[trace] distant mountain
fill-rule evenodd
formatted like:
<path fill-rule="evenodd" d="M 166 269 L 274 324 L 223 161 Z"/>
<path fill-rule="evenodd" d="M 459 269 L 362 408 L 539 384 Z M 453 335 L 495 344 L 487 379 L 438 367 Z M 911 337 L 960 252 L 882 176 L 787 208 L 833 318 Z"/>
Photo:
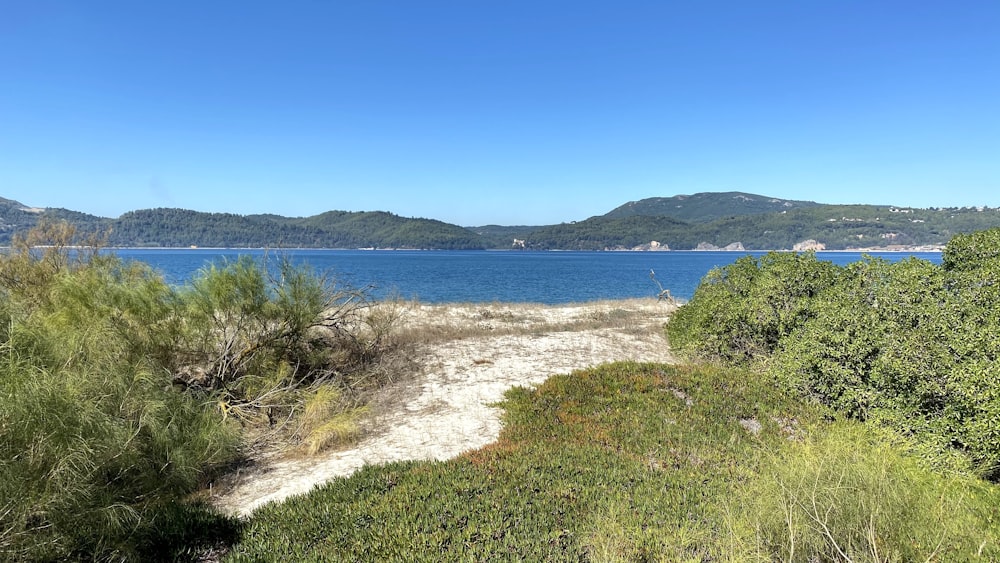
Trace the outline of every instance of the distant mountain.
<path fill-rule="evenodd" d="M 386 212 L 358 212 L 331 211 L 295 221 L 296 224 L 317 229 L 340 237 L 345 247 L 415 248 L 438 249 L 480 249 L 485 248 L 483 239 L 469 230 L 459 226 L 432 219 L 412 218 L 405 218 Z"/>
<path fill-rule="evenodd" d="M 9 237 L 9 233 L 11 233 L 37 221 L 38 215 L 42 210 L 30 208 L 17 201 L 4 198 L 0 198 L 0 232 Z"/>
<path fill-rule="evenodd" d="M 671 239 L 670 249 L 680 243 L 680 248 L 694 248 L 685 242 L 678 243 L 676 237 L 691 230 L 691 224 L 669 217 L 632 215 L 618 218 L 610 218 L 606 216 L 593 217 L 584 221 L 541 227 L 525 235 L 525 245 L 526 249 L 547 250 L 553 249 L 570 250 L 590 250 L 631 249 L 648 244 L 652 241 L 663 242 Z"/>
<path fill-rule="evenodd" d="M 13 233 L 26 231 L 42 220 L 65 220 L 75 224 L 82 233 L 106 234 L 110 246 L 215 247 L 248 248 L 275 247 L 445 249 L 511 248 L 581 250 L 662 249 L 682 250 L 724 248 L 755 250 L 790 249 L 809 239 L 830 250 L 944 245 L 953 235 L 1000 226 L 1000 210 L 989 208 L 959 208 L 925 209 L 864 205 L 833 205 L 782 199 L 739 192 L 725 192 L 650 198 L 624 204 L 602 216 L 550 226 L 487 226 L 467 228 L 431 219 L 407 218 L 383 211 L 365 212 L 330 211 L 309 217 L 285 217 L 271 214 L 243 215 L 174 209 L 148 209 L 129 212 L 114 220 L 63 209 L 33 208 L 13 200 L 0 198 L 0 244 L 9 244 Z"/>
<path fill-rule="evenodd" d="M 116 246 L 155 246 L 270 247 L 375 248 L 433 249 L 483 249 L 483 241 L 475 234 L 461 227 L 434 220 L 404 218 L 387 212 L 354 212 L 332 211 L 306 218 L 290 218 L 273 215 L 240 215 L 221 213 L 206 213 L 177 209 L 153 209 L 127 213 L 112 222 L 109 243 Z"/>
<path fill-rule="evenodd" d="M 634 213 L 614 212 L 582 221 L 537 229 L 526 236 L 526 247 L 536 249 L 631 249 L 643 247 L 654 241 L 673 250 L 724 248 L 728 246 L 750 250 L 790 249 L 806 241 L 814 241 L 829 250 L 945 245 L 953 235 L 1000 226 L 1000 210 L 988 208 L 953 208 L 931 209 L 901 208 L 891 206 L 815 204 L 811 202 L 790 202 L 746 194 L 738 194 L 736 204 L 728 207 L 730 213 L 746 203 L 752 208 L 749 212 L 736 214 L 728 213 L 719 218 L 708 220 L 709 213 L 701 211 L 688 216 L 703 219 L 682 221 L 673 217 Z M 687 197 L 702 202 L 724 195 L 723 202 L 730 205 L 731 194 L 695 194 Z M 781 202 L 781 211 L 759 212 L 760 200 L 772 204 Z M 662 198 L 651 206 L 632 205 L 643 213 L 654 213 L 666 198 Z M 757 203 L 743 199 L 738 196 L 752 197 Z"/>
<path fill-rule="evenodd" d="M 28 206 L 17 201 L 0 197 L 0 244 L 9 244 L 12 235 L 17 232 L 27 231 L 43 219 L 47 219 L 56 221 L 65 220 L 86 229 L 94 230 L 100 225 L 105 224 L 108 220 L 95 216 L 59 208 L 37 208 Z"/>
<path fill-rule="evenodd" d="M 771 213 L 822 205 L 815 202 L 788 200 L 740 192 L 707 192 L 690 195 L 678 195 L 670 197 L 655 197 L 627 203 L 602 216 L 611 219 L 635 216 L 668 217 L 691 223 L 702 223 L 730 217 Z"/>
<path fill-rule="evenodd" d="M 42 220 L 64 220 L 76 225 L 80 233 L 107 234 L 107 243 L 112 246 L 167 247 L 187 247 L 191 246 L 247 248 L 280 247 L 447 249 L 481 249 L 487 247 L 482 237 L 462 227 L 430 219 L 411 219 L 384 212 L 351 212 L 333 211 L 310 217 L 292 218 L 266 214 L 245 216 L 227 213 L 209 213 L 180 209 L 161 208 L 131 211 L 114 220 L 62 209 L 50 208 L 31 208 L 15 201 L 0 198 L 0 244 L 9 244 L 13 233 L 26 231 Z"/>

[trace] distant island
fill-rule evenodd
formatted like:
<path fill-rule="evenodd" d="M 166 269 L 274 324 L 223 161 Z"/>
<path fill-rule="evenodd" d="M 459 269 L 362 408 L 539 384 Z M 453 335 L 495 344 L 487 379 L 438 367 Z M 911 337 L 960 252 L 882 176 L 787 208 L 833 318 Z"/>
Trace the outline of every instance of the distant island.
<path fill-rule="evenodd" d="M 555 225 L 465 227 L 425 218 L 408 218 L 384 211 L 353 212 L 331 211 L 308 217 L 288 217 L 267 214 L 244 215 L 165 208 L 131 211 L 117 218 L 105 218 L 65 209 L 32 207 L 10 199 L 0 198 L 0 245 L 9 245 L 14 234 L 26 232 L 41 221 L 66 221 L 76 226 L 79 232 L 105 235 L 110 247 L 325 248 L 418 249 L 462 250 L 481 249 L 643 251 L 696 250 L 860 250 L 940 250 L 953 235 L 1000 226 L 1000 209 L 987 207 L 922 208 L 888 205 L 839 205 L 782 199 L 740 192 L 710 192 L 646 199 L 623 204 L 605 214 Z"/>

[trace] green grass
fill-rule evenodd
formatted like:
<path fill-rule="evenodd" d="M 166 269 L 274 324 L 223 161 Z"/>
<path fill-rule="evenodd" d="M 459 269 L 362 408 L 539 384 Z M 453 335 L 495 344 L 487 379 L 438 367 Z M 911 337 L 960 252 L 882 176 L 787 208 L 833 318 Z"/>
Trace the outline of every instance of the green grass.
<path fill-rule="evenodd" d="M 935 473 L 917 456 L 905 454 L 910 449 L 896 438 L 855 423 L 835 423 L 818 430 L 802 444 L 774 452 L 762 466 L 757 476 L 740 489 L 732 504 L 733 514 L 732 529 L 735 542 L 744 541 L 744 552 L 764 554 L 785 561 L 807 561 L 817 553 L 831 560 L 848 560 L 857 562 L 997 560 L 995 515 L 998 498 L 996 487 L 969 475 Z"/>
<path fill-rule="evenodd" d="M 553 377 L 536 390 L 514 389 L 506 395 L 504 432 L 496 443 L 447 462 L 406 462 L 367 467 L 351 477 L 334 480 L 306 495 L 260 508 L 248 521 L 242 537 L 228 555 L 228 561 L 658 561 L 880 561 L 996 559 L 995 494 L 990 486 L 969 477 L 940 475 L 920 466 L 900 446 L 885 444 L 872 449 L 875 438 L 857 423 L 826 423 L 824 412 L 783 395 L 773 384 L 749 373 L 708 367 L 676 367 L 650 364 L 618 363 Z M 831 543 L 814 534 L 790 555 L 781 535 L 781 497 L 773 491 L 789 489 L 794 479 L 806 491 L 817 466 L 833 468 L 819 482 L 836 493 L 826 499 L 833 503 L 857 497 L 849 515 L 828 520 L 837 539 L 865 532 L 869 515 L 880 519 L 873 544 Z M 837 491 L 835 486 L 851 468 L 874 479 L 873 484 Z M 939 526 L 940 515 L 952 509 L 960 512 L 959 525 Z M 907 496 L 908 486 L 921 489 L 903 508 L 891 506 Z M 864 558 L 870 545 L 877 545 L 886 559 Z M 795 533 L 811 529 L 801 514 Z M 751 420 L 761 424 L 756 434 L 747 429 Z M 836 547 L 847 550 L 847 558 L 838 558 Z M 831 441 L 832 428 L 845 428 Z M 878 496 L 891 488 L 896 496 Z M 877 452 L 858 456 L 857 450 Z"/>

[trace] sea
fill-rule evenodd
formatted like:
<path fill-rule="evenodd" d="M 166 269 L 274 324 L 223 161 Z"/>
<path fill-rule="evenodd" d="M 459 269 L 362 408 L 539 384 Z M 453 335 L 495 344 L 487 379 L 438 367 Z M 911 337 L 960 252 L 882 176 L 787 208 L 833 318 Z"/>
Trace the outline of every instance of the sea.
<path fill-rule="evenodd" d="M 764 252 L 683 251 L 647 252 L 503 251 L 335 250 L 305 249 L 285 250 L 197 249 L 115 249 L 115 253 L 124 259 L 145 262 L 161 273 L 170 284 L 183 285 L 212 264 L 221 265 L 247 254 L 272 266 L 285 258 L 328 277 L 341 287 L 368 290 L 375 299 L 396 297 L 428 303 L 470 303 L 519 302 L 561 304 L 623 298 L 656 297 L 662 288 L 681 301 L 690 300 L 700 281 L 711 269 L 727 265 L 748 254 L 760 257 Z M 941 253 L 885 252 L 865 255 L 892 261 L 915 257 L 941 263 Z M 816 257 L 843 265 L 862 259 L 862 253 L 844 252 L 819 252 Z"/>

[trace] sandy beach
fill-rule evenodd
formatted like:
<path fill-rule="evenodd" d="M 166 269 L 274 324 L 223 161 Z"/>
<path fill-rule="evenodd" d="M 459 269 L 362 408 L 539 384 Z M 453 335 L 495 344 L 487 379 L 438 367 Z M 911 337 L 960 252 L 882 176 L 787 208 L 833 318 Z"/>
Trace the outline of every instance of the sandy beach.
<path fill-rule="evenodd" d="M 652 298 L 556 306 L 525 304 L 400 305 L 398 327 L 415 341 L 409 348 L 412 371 L 379 392 L 364 423 L 364 438 L 351 446 L 310 456 L 272 451 L 227 478 L 209 494 L 211 503 L 228 513 L 245 516 L 261 505 L 304 493 L 330 479 L 349 475 L 363 466 L 401 460 L 447 459 L 495 441 L 501 429 L 500 411 L 495 405 L 510 387 L 537 385 L 552 375 L 566 373 L 590 366 L 620 360 L 667 362 L 673 361 L 661 329 L 675 306 Z"/>

